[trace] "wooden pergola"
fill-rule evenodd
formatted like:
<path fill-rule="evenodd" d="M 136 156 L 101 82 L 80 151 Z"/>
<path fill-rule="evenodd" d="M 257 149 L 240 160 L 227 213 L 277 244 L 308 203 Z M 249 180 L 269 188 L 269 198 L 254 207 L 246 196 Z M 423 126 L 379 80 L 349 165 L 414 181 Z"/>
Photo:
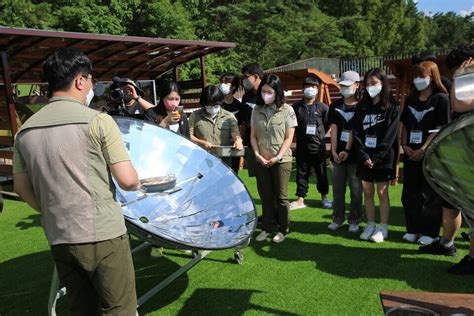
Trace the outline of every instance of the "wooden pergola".
<path fill-rule="evenodd" d="M 14 97 L 13 86 L 20 83 L 35 84 L 43 82 L 42 77 L 42 66 L 47 57 L 57 49 L 65 47 L 75 47 L 81 49 L 91 60 L 93 64 L 94 78 L 100 81 L 111 81 L 114 76 L 130 78 L 134 80 L 154 80 L 166 73 L 174 70 L 175 81 L 179 81 L 178 66 L 198 58 L 200 61 L 201 79 L 183 83 L 184 87 L 203 88 L 206 84 L 206 74 L 205 55 L 236 47 L 236 43 L 224 42 L 198 41 L 129 36 L 121 36 L 81 33 L 51 31 L 4 27 L 0 27 L 0 52 L 1 56 L 0 97 L 0 149 L 0 183 L 13 174 L 11 165 L 13 140 L 18 128 Z"/>
<path fill-rule="evenodd" d="M 339 86 L 334 79 L 331 78 L 331 76 L 325 73 L 314 68 L 308 68 L 306 69 L 294 70 L 279 72 L 270 72 L 279 76 L 283 84 L 284 89 L 287 90 L 300 91 L 294 94 L 290 97 L 289 96 L 287 101 L 295 101 L 302 97 L 302 84 L 305 78 L 310 75 L 314 75 L 321 80 L 321 84 L 319 89 L 319 93 L 318 97 L 320 101 L 328 105 L 332 103 L 330 88 L 335 90 L 339 90 Z"/>

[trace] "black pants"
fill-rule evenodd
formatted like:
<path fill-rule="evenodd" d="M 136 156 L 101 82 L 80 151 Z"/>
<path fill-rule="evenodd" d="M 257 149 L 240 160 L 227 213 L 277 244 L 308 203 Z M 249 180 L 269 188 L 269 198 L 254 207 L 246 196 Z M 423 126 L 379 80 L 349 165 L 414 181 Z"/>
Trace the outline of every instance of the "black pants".
<path fill-rule="evenodd" d="M 231 162 L 231 167 L 233 171 L 237 174 L 238 174 L 240 167 L 240 157 L 232 157 Z"/>
<path fill-rule="evenodd" d="M 329 190 L 329 186 L 327 174 L 326 158 L 326 154 L 325 150 L 321 151 L 316 154 L 310 154 L 306 151 L 297 149 L 296 154 L 296 158 L 297 176 L 296 174 L 297 187 L 296 196 L 301 197 L 306 197 L 308 192 L 308 188 L 309 176 L 311 167 L 313 167 L 315 171 L 317 179 L 317 189 L 320 194 L 324 195 L 328 194 Z"/>
<path fill-rule="evenodd" d="M 413 234 L 420 234 L 431 237 L 436 237 L 439 235 L 442 218 L 442 210 L 439 201 L 436 197 L 436 195 L 427 182 L 424 176 L 422 168 L 422 161 L 417 162 L 405 160 L 404 165 L 404 183 L 402 195 L 402 202 L 405 214 L 407 232 Z"/>

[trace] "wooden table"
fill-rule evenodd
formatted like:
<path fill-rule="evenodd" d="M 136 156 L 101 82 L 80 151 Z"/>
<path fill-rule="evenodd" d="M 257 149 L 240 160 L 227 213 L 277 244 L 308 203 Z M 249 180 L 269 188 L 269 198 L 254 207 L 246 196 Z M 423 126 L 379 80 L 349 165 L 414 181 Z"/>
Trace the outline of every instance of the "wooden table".
<path fill-rule="evenodd" d="M 461 314 L 470 315 L 474 315 L 474 294 L 443 293 L 425 292 L 410 292 L 388 291 L 382 291 L 380 294 L 381 301 L 385 312 L 389 310 L 390 308 L 403 306 L 408 307 L 413 306 L 431 310 L 442 315 Z"/>

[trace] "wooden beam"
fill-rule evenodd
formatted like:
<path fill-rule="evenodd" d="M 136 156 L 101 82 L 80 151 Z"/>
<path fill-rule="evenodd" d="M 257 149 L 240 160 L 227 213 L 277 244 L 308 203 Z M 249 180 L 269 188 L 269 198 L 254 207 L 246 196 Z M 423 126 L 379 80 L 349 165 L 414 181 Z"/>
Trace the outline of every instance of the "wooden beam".
<path fill-rule="evenodd" d="M 11 144 L 13 144 L 13 138 L 17 131 L 17 127 L 16 114 L 13 96 L 13 89 L 8 61 L 7 51 L 1 51 L 1 58 L 2 66 L 3 74 L 2 72 L 4 85 L 5 90 L 6 100 L 11 127 L 12 135 L 10 138 Z"/>
<path fill-rule="evenodd" d="M 202 87 L 203 89 L 207 84 L 206 71 L 205 56 L 200 56 L 201 75 L 201 79 Z"/>

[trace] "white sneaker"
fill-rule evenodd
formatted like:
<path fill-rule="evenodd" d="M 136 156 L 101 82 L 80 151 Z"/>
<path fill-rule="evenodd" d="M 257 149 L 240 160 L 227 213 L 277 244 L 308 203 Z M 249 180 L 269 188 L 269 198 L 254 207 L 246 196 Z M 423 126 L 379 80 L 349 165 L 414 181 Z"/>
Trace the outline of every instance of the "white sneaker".
<path fill-rule="evenodd" d="M 371 236 L 375 233 L 376 229 L 376 226 L 374 225 L 367 225 L 366 227 L 365 225 L 364 231 L 361 233 L 360 238 L 360 239 L 365 240 L 369 240 Z"/>
<path fill-rule="evenodd" d="M 331 209 L 332 207 L 332 201 L 330 201 L 330 200 L 326 198 L 322 200 L 322 207 L 325 209 Z"/>
<path fill-rule="evenodd" d="M 417 238 L 417 235 L 415 234 L 407 233 L 403 235 L 402 239 L 408 242 L 412 243 L 416 242 Z"/>
<path fill-rule="evenodd" d="M 261 242 L 259 241 L 263 241 L 271 234 L 265 231 L 262 231 L 255 239 L 255 240 Z"/>
<path fill-rule="evenodd" d="M 380 228 L 376 230 L 376 231 L 370 238 L 371 241 L 378 243 L 384 242 L 387 239 L 388 235 L 388 230 Z"/>
<path fill-rule="evenodd" d="M 284 241 L 286 237 L 283 233 L 279 232 L 272 238 L 272 241 L 275 243 L 280 243 Z"/>
<path fill-rule="evenodd" d="M 348 230 L 351 233 L 357 233 L 359 230 L 359 225 L 357 224 L 350 224 Z"/>
<path fill-rule="evenodd" d="M 334 231 L 338 229 L 343 226 L 343 223 L 339 223 L 341 224 L 335 222 L 331 222 L 328 226 L 327 228 Z"/>
<path fill-rule="evenodd" d="M 418 244 L 425 245 L 429 245 L 433 243 L 434 240 L 435 239 L 428 236 L 424 236 L 422 235 L 417 241 Z"/>
<path fill-rule="evenodd" d="M 307 207 L 307 205 L 303 203 L 301 204 L 296 201 L 292 201 L 294 202 L 291 202 L 289 206 L 290 206 L 290 210 L 295 210 L 305 208 Z"/>

